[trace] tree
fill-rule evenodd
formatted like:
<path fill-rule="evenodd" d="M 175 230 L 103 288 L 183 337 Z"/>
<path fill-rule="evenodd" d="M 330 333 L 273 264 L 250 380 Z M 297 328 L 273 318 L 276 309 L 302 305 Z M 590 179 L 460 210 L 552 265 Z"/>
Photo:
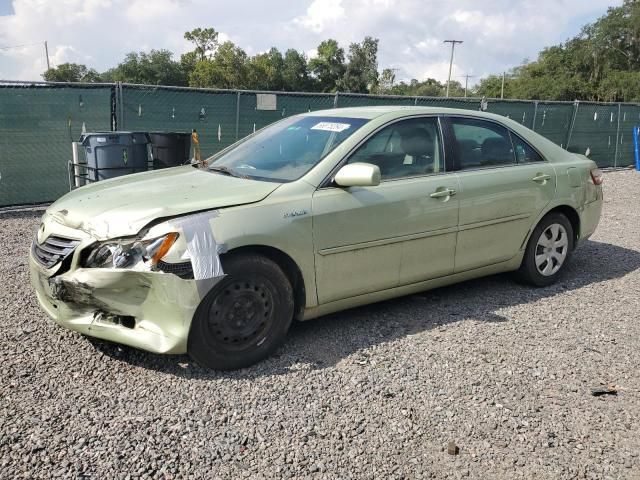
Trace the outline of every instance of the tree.
<path fill-rule="evenodd" d="M 499 98 L 501 94 L 502 82 L 502 77 L 497 75 L 489 75 L 488 77 L 482 78 L 473 91 L 475 96 L 491 98 Z M 511 96 L 509 90 L 509 82 L 505 81 L 505 96 Z"/>
<path fill-rule="evenodd" d="M 420 81 L 416 79 L 411 79 L 409 83 L 402 81 L 398 83 L 394 83 L 392 87 L 379 92 L 382 93 L 396 95 L 419 96 L 429 96 L 433 97 L 438 96 L 443 96 L 445 91 L 445 85 L 432 78 L 429 78 L 423 81 Z M 384 69 L 381 76 L 380 85 L 389 82 L 390 74 L 386 73 Z M 456 86 L 452 81 L 452 87 Z"/>
<path fill-rule="evenodd" d="M 606 101 L 640 101 L 640 72 L 636 71 L 616 71 L 611 73 L 601 81 L 598 90 L 598 97 Z"/>
<path fill-rule="evenodd" d="M 344 58 L 344 50 L 340 48 L 336 40 L 330 39 L 321 42 L 317 49 L 317 57 L 313 58 L 309 61 L 309 68 L 315 79 L 317 85 L 317 89 L 322 92 L 330 92 L 336 90 L 337 83 L 343 76 L 345 71 Z"/>
<path fill-rule="evenodd" d="M 348 61 L 343 77 L 337 82 L 338 90 L 347 92 L 366 93 L 376 90 L 378 81 L 377 60 L 378 40 L 367 36 L 361 44 L 356 43 L 352 43 L 349 48 Z"/>
<path fill-rule="evenodd" d="M 418 82 L 413 85 L 413 95 L 422 96 L 444 96 L 446 91 L 446 85 L 432 78 L 429 78 L 421 82 Z M 455 90 L 450 89 L 450 94 Z"/>
<path fill-rule="evenodd" d="M 173 60 L 171 51 L 165 50 L 152 50 L 148 53 L 144 52 L 132 52 L 126 55 L 124 61 L 114 68 L 104 73 L 104 77 L 110 81 L 119 81 L 131 83 L 179 86 L 187 86 L 187 76 L 180 63 Z"/>
<path fill-rule="evenodd" d="M 249 88 L 264 90 L 281 90 L 283 87 L 283 78 L 284 60 L 282 54 L 277 48 L 273 47 L 266 53 L 256 55 L 250 59 L 248 66 Z"/>
<path fill-rule="evenodd" d="M 247 88 L 248 57 L 245 51 L 231 42 L 228 41 L 219 46 L 212 58 L 198 61 L 194 69 L 189 78 L 189 85 L 197 87 L 222 88 Z"/>
<path fill-rule="evenodd" d="M 291 91 L 307 91 L 311 89 L 307 60 L 304 54 L 292 49 L 288 49 L 285 53 L 283 63 L 282 79 L 284 90 Z"/>
<path fill-rule="evenodd" d="M 103 81 L 96 70 L 87 68 L 85 65 L 73 63 L 63 63 L 57 67 L 53 67 L 46 70 L 42 75 L 45 81 L 60 82 L 91 82 L 93 83 Z"/>
<path fill-rule="evenodd" d="M 390 93 L 394 85 L 396 75 L 394 69 L 386 68 L 382 72 L 379 78 L 378 84 L 375 93 L 386 94 Z"/>
<path fill-rule="evenodd" d="M 198 57 L 196 51 L 192 51 L 181 55 L 180 60 L 180 65 L 182 70 L 185 74 L 187 78 L 188 78 L 195 68 L 198 61 Z"/>
<path fill-rule="evenodd" d="M 198 61 L 202 61 L 210 58 L 216 50 L 218 46 L 218 32 L 213 28 L 197 28 L 189 32 L 185 32 L 184 37 L 187 40 L 191 42 L 195 45 L 195 54 Z"/>
<path fill-rule="evenodd" d="M 622 6 L 609 8 L 606 14 L 594 22 L 583 27 L 580 33 L 564 43 L 543 49 L 535 61 L 527 62 L 511 71 L 505 86 L 505 97 L 514 98 L 552 100 L 605 100 L 628 101 L 638 98 L 638 76 L 633 74 L 640 71 L 640 0 L 624 0 Z M 488 96 L 499 96 L 498 77 L 491 76 L 480 81 L 476 92 Z"/>

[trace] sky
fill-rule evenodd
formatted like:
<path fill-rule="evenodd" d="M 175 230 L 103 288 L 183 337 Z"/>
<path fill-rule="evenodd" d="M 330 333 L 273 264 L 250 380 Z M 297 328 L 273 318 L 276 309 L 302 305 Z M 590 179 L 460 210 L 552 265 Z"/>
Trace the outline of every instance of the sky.
<path fill-rule="evenodd" d="M 450 47 L 442 42 L 446 39 L 463 40 L 463 44 L 456 46 L 452 78 L 464 82 L 463 75 L 473 75 L 470 84 L 489 74 L 502 72 L 520 64 L 526 59 L 535 59 L 541 48 L 559 43 L 578 33 L 582 25 L 604 15 L 608 7 L 621 5 L 621 0 L 252 0 L 0 0 L 0 80 L 40 80 L 46 65 L 43 43 L 48 40 L 50 60 L 53 66 L 66 62 L 82 63 L 101 72 L 119 63 L 127 52 L 165 48 L 178 55 L 192 49 L 183 36 L 184 32 L 197 27 L 213 27 L 220 32 L 220 40 L 232 40 L 251 55 L 265 51 L 274 46 L 282 50 L 293 47 L 313 57 L 317 45 L 324 39 L 335 38 L 347 51 L 349 43 L 360 42 L 367 35 L 379 38 L 379 69 L 394 68 L 397 80 L 436 78 L 441 81 L 447 80 Z"/>

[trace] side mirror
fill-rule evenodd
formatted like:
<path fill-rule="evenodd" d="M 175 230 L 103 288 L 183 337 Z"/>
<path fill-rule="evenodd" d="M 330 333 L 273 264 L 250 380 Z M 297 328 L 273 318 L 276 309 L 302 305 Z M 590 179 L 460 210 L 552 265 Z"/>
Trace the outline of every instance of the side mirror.
<path fill-rule="evenodd" d="M 335 176 L 334 180 L 336 184 L 343 187 L 362 186 L 376 186 L 380 184 L 381 178 L 381 174 L 379 166 L 367 163 L 354 163 L 345 165 L 339 170 Z"/>

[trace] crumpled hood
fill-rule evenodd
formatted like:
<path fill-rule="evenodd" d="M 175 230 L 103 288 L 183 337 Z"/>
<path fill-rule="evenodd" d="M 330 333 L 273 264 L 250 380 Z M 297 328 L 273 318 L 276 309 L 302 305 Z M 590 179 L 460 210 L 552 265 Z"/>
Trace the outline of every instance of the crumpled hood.
<path fill-rule="evenodd" d="M 276 189 L 280 184 L 271 182 L 243 179 L 210 172 L 189 166 L 185 166 L 125 176 L 92 184 L 73 191 L 60 198 L 47 209 L 45 215 L 66 226 L 86 232 L 99 240 L 135 235 L 146 225 L 155 219 L 176 216 L 193 212 L 257 202 L 263 199 Z"/>

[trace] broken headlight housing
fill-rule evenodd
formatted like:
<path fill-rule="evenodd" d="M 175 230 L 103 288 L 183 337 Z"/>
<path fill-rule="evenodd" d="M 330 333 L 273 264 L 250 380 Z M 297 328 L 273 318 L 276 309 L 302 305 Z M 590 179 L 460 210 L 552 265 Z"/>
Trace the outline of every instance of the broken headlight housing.
<path fill-rule="evenodd" d="M 112 241 L 99 244 L 91 251 L 86 259 L 83 263 L 83 266 L 91 268 L 130 268 L 141 264 L 150 269 L 156 266 L 159 261 L 166 255 L 177 239 L 180 234 L 173 232 L 160 237 L 148 240 Z"/>

